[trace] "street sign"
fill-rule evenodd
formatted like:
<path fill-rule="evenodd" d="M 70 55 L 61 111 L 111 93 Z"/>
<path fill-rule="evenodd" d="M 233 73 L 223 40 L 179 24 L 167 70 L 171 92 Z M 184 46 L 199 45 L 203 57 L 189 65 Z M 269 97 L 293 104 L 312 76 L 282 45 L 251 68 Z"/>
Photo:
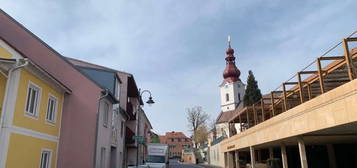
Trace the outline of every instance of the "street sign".
<path fill-rule="evenodd" d="M 133 136 L 133 139 L 144 139 L 144 136 Z"/>

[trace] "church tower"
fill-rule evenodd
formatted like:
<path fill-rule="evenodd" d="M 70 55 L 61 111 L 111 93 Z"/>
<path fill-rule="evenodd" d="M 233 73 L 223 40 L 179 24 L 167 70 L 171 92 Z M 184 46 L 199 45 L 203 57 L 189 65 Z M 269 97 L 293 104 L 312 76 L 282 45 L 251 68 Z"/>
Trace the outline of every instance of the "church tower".
<path fill-rule="evenodd" d="M 231 40 L 229 35 L 228 40 L 228 48 L 226 52 L 226 66 L 223 75 L 224 80 L 220 86 L 221 100 L 221 108 L 222 112 L 225 112 L 235 110 L 239 105 L 243 103 L 243 99 L 245 92 L 245 85 L 240 79 L 240 70 L 236 67 L 235 62 L 234 51 L 231 47 Z"/>

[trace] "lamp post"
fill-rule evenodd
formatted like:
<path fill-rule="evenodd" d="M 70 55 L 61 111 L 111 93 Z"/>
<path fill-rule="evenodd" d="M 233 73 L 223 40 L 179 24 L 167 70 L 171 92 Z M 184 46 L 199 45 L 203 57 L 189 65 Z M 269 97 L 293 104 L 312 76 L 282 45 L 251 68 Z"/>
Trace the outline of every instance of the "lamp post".
<path fill-rule="evenodd" d="M 136 118 L 137 122 L 136 129 L 137 134 L 139 137 L 139 130 L 140 122 L 139 120 L 140 104 L 142 101 L 142 95 L 145 93 L 149 93 L 149 99 L 145 102 L 150 105 L 156 103 L 153 100 L 151 93 L 149 90 L 145 90 L 141 91 L 139 88 L 139 94 L 140 92 L 139 99 L 139 103 L 137 109 L 137 113 Z M 137 146 L 136 163 L 137 168 L 139 164 L 139 149 L 140 149 L 139 147 L 140 143 L 139 145 L 139 141 L 138 139 L 136 140 Z"/>

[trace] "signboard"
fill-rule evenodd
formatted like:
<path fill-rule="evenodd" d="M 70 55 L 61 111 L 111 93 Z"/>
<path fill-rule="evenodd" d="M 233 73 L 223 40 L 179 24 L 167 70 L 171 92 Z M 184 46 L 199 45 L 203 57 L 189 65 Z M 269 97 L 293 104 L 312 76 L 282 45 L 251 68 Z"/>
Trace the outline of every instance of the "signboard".
<path fill-rule="evenodd" d="M 133 136 L 133 139 L 144 139 L 144 136 Z"/>

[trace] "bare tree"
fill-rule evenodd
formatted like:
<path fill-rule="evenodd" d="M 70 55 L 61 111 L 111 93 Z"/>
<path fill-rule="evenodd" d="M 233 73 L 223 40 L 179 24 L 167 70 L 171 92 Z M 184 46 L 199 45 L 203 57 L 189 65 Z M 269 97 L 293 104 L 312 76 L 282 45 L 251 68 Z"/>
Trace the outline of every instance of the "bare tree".
<path fill-rule="evenodd" d="M 199 138 L 196 136 L 195 136 L 199 128 L 207 128 L 207 122 L 209 119 L 209 115 L 203 111 L 201 106 L 194 106 L 196 107 L 188 108 L 187 111 L 187 119 L 189 123 L 189 127 L 192 132 L 194 139 L 202 139 L 204 138 Z M 197 146 L 197 142 L 194 143 L 196 143 L 195 145 Z M 206 137 L 208 136 L 206 135 L 205 135 Z M 202 135 L 201 132 L 200 134 Z"/>

